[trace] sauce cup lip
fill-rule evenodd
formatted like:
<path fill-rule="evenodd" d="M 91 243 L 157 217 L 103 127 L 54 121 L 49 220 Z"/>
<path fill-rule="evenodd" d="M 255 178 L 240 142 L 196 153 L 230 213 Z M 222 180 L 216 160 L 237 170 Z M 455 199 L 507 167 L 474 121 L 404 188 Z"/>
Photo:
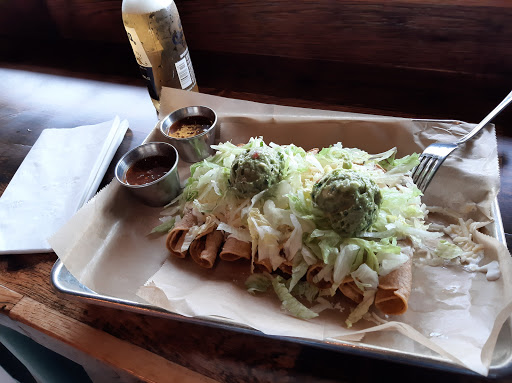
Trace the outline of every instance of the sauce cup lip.
<path fill-rule="evenodd" d="M 217 113 L 211 108 L 207 106 L 203 105 L 193 105 L 191 106 L 187 106 L 176 110 L 164 116 L 158 123 L 161 133 L 166 137 L 171 140 L 182 141 L 189 141 L 196 138 L 201 137 L 207 134 L 216 126 L 218 118 Z M 185 138 L 181 138 L 170 136 L 167 131 L 164 130 L 163 123 L 166 120 L 173 114 L 183 109 L 190 108 L 195 108 L 193 107 L 201 108 L 205 108 L 213 112 L 214 117 L 214 121 L 212 123 L 210 127 L 201 133 L 190 137 Z M 202 114 L 193 114 L 192 116 L 202 116 L 207 117 Z M 189 116 L 184 116 L 187 117 Z"/>
<path fill-rule="evenodd" d="M 118 162 L 115 169 L 115 175 L 117 179 L 120 183 L 126 187 L 134 189 L 139 189 L 147 187 L 156 184 L 177 168 L 179 160 L 179 155 L 177 149 L 172 145 L 168 143 L 162 142 L 148 142 L 137 146 L 124 154 Z M 133 185 L 128 183 L 124 181 L 124 177 L 128 169 L 132 166 L 139 160 L 163 154 L 152 154 L 149 156 L 139 158 L 136 160 L 128 163 L 126 160 L 127 157 L 134 152 L 140 151 L 142 147 L 156 144 L 159 145 L 164 145 L 170 147 L 174 152 L 175 156 L 175 160 L 173 166 L 163 175 L 157 179 L 148 183 L 137 185 Z M 120 177 L 119 173 L 119 169 L 123 163 L 126 163 L 126 169 Z"/>

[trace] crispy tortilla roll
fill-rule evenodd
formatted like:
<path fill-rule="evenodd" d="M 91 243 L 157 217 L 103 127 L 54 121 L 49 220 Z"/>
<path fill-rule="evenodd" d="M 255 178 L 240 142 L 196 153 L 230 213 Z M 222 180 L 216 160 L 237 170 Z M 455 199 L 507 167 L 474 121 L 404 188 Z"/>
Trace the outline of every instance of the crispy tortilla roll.
<path fill-rule="evenodd" d="M 211 229 L 194 239 L 190 246 L 190 250 L 189 251 L 192 258 L 199 266 L 206 268 L 212 268 L 215 262 L 218 253 L 224 240 L 224 235 L 222 231 L 218 230 L 213 226 Z"/>
<path fill-rule="evenodd" d="M 251 243 L 242 241 L 230 235 L 226 240 L 219 255 L 220 258 L 225 261 L 234 261 L 240 259 L 251 259 Z"/>
<path fill-rule="evenodd" d="M 357 303 L 361 303 L 363 299 L 363 291 L 357 287 L 356 283 L 354 282 L 352 277 L 349 276 L 344 279 L 342 283 L 339 287 L 339 290 L 347 297 Z"/>
<path fill-rule="evenodd" d="M 270 273 L 273 271 L 270 259 L 266 258 L 267 259 L 259 260 L 255 260 L 254 263 L 254 272 L 266 272 Z"/>
<path fill-rule="evenodd" d="M 323 267 L 323 263 L 319 263 L 309 266 L 306 276 L 307 281 L 320 289 L 326 289 L 331 287 L 332 286 L 332 282 L 323 279 L 317 282 L 314 281 L 316 275 L 321 271 Z"/>
<path fill-rule="evenodd" d="M 393 315 L 397 315 L 405 313 L 408 307 L 408 300 L 411 292 L 412 282 L 412 262 L 410 259 L 399 268 L 380 278 L 378 290 L 375 297 L 375 306 L 381 311 L 386 314 Z"/>
<path fill-rule="evenodd" d="M 187 212 L 183 217 L 174 227 L 169 233 L 167 237 L 166 244 L 167 249 L 175 256 L 181 258 L 185 258 L 187 251 L 182 252 L 181 248 L 184 242 L 185 237 L 191 227 L 195 226 L 197 223 L 197 219 L 191 212 Z"/>
<path fill-rule="evenodd" d="M 292 272 L 293 266 L 291 261 L 285 260 L 278 268 L 284 273 L 290 275 L 292 275 Z"/>

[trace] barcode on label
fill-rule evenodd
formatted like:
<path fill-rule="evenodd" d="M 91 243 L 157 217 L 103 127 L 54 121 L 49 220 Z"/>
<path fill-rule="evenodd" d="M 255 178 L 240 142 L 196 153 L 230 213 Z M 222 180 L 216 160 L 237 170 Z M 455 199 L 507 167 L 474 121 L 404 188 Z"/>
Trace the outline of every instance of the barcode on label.
<path fill-rule="evenodd" d="M 188 51 L 184 58 L 180 60 L 175 64 L 177 72 L 182 89 L 185 89 L 190 86 L 193 82 L 193 78 L 194 74 L 191 70 L 191 64 Z"/>

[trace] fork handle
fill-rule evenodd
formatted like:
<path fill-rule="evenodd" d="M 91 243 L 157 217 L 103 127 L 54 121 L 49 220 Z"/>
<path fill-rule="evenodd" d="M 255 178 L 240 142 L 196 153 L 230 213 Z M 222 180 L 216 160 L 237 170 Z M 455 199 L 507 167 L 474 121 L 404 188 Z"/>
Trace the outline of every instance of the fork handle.
<path fill-rule="evenodd" d="M 490 112 L 473 130 L 461 139 L 457 141 L 457 144 L 461 144 L 469 140 L 474 137 L 478 133 L 479 133 L 482 128 L 502 111 L 512 100 L 512 91 L 503 99 L 503 101 Z"/>

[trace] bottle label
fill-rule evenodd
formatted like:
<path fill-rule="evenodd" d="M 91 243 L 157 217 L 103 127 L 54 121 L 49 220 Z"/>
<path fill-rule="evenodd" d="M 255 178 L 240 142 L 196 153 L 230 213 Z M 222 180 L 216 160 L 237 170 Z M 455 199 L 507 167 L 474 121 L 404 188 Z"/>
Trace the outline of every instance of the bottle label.
<path fill-rule="evenodd" d="M 155 100 L 159 99 L 156 89 L 155 81 L 152 66 L 150 61 L 134 28 L 132 28 L 125 26 L 126 31 L 135 56 L 142 76 L 146 83 L 147 88 L 151 98 Z"/>
<path fill-rule="evenodd" d="M 195 75 L 193 70 L 189 53 L 188 48 L 187 48 L 184 53 L 180 55 L 183 58 L 175 63 L 176 68 L 182 89 L 186 89 L 187 88 L 194 83 L 195 79 Z"/>
<path fill-rule="evenodd" d="M 125 26 L 126 31 L 131 45 L 137 61 L 140 66 L 147 67 L 151 67 L 151 63 L 136 32 L 134 28 L 132 28 Z"/>
<path fill-rule="evenodd" d="M 139 64 L 139 68 L 142 76 L 146 83 L 147 88 L 151 98 L 155 100 L 159 100 L 159 97 L 156 91 L 155 81 L 152 67 L 147 67 L 140 65 Z"/>

